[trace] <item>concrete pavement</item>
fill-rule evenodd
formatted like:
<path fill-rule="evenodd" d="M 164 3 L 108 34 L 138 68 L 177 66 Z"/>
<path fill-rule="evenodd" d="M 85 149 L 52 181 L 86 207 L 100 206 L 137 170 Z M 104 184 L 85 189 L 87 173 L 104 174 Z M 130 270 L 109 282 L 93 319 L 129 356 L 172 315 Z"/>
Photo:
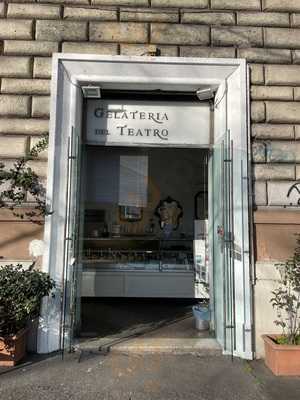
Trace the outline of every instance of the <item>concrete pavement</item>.
<path fill-rule="evenodd" d="M 109 400 L 178 400 L 275 400 L 279 399 L 300 400 L 300 378 L 275 378 L 265 367 L 262 361 L 247 362 L 239 359 L 231 361 L 231 357 L 216 356 L 210 357 L 191 355 L 165 355 L 161 354 L 147 355 L 111 353 L 105 356 L 95 352 L 72 353 L 62 361 L 60 355 L 42 360 L 34 359 L 32 364 L 28 364 L 10 372 L 0 375 L 0 400 L 7 400 L 90 400 L 94 399 Z"/>

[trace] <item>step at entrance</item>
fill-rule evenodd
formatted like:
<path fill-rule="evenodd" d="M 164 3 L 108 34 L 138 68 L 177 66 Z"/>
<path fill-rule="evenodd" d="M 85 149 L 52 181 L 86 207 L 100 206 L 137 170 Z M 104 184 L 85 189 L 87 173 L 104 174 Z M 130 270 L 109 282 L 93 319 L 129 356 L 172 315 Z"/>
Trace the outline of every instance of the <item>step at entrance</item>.
<path fill-rule="evenodd" d="M 147 354 L 159 353 L 160 354 L 195 354 L 203 356 L 211 356 L 213 355 L 218 356 L 222 354 L 222 351 L 220 346 L 216 340 L 212 338 L 177 338 L 173 339 L 167 338 L 138 338 L 132 340 L 126 341 L 111 347 L 110 352 L 126 353 Z"/>
<path fill-rule="evenodd" d="M 103 353 L 115 352 L 124 353 L 149 354 L 153 353 L 170 354 L 194 354 L 206 356 L 213 355 L 221 355 L 222 351 L 220 345 L 214 338 L 210 336 L 209 331 L 197 331 L 195 328 L 195 322 L 192 316 L 177 321 L 145 331 L 145 330 L 125 331 L 120 334 L 86 340 L 81 340 L 76 347 L 81 351 L 93 351 L 97 350 Z"/>

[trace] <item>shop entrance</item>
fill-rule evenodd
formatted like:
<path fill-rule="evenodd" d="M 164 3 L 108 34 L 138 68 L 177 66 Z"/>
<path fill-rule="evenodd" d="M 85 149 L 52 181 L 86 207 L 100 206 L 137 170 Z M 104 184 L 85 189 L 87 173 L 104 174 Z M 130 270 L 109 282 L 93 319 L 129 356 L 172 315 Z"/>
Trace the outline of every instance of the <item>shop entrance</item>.
<path fill-rule="evenodd" d="M 172 337 L 199 337 L 192 314 L 192 306 L 205 299 L 208 304 L 209 297 L 208 222 L 208 166 L 209 150 L 204 148 L 147 147 L 140 146 L 128 147 L 87 145 L 83 147 L 84 168 L 82 173 L 83 189 L 81 207 L 83 215 L 83 237 L 81 243 L 81 253 L 82 273 L 80 279 L 81 310 L 77 330 L 81 337 L 98 337 L 105 343 L 103 335 L 124 336 L 152 331 L 165 325 L 163 332 L 166 336 L 166 325 Z"/>
<path fill-rule="evenodd" d="M 208 283 L 208 254 L 207 225 L 208 219 L 207 186 L 208 151 L 203 149 L 126 147 L 86 146 L 84 151 L 86 160 L 83 180 L 85 181 L 84 204 L 82 258 L 83 270 L 81 292 L 81 297 L 133 297 L 200 298 L 206 295 L 204 283 Z"/>
<path fill-rule="evenodd" d="M 240 60 L 218 60 L 76 56 L 60 56 L 55 59 L 52 104 L 48 185 L 49 216 L 46 220 L 44 268 L 57 280 L 57 297 L 48 300 L 43 309 L 43 322 L 40 327 L 39 340 L 41 352 L 70 348 L 79 316 L 78 300 L 80 291 L 92 287 L 96 294 L 99 287 L 97 280 L 98 270 L 92 264 L 105 265 L 116 279 L 114 285 L 102 285 L 101 293 L 114 289 L 124 297 L 141 297 L 143 277 L 148 266 L 152 282 L 143 289 L 154 297 L 165 295 L 176 298 L 190 298 L 192 292 L 197 300 L 196 279 L 197 254 L 204 250 L 196 245 L 195 232 L 204 232 L 208 235 L 211 291 L 210 295 L 211 323 L 217 339 L 225 353 L 251 359 L 253 355 L 252 336 L 251 244 L 249 238 L 249 161 L 247 119 L 247 71 L 245 62 Z M 161 151 L 185 154 L 188 159 L 193 152 L 201 154 L 196 160 L 203 159 L 209 146 L 207 174 L 207 201 L 208 225 L 195 223 L 196 217 L 185 223 L 184 218 L 191 210 L 194 217 L 196 208 L 201 213 L 201 188 L 190 195 L 194 204 L 186 210 L 178 194 L 167 193 L 158 184 L 160 192 L 152 206 L 154 217 L 145 210 L 145 176 L 149 182 L 150 160 L 166 158 Z M 106 149 L 106 154 L 117 155 L 119 162 L 119 182 L 115 212 L 103 207 L 81 207 L 80 194 L 83 187 L 81 177 L 82 164 L 87 162 L 82 145 L 92 153 Z M 175 110 L 172 104 L 143 104 L 143 109 L 136 109 L 136 104 L 126 103 L 126 110 L 117 101 L 112 109 L 97 106 L 90 109 L 93 117 L 82 120 L 84 105 L 83 94 L 98 96 L 98 102 L 106 102 L 99 97 L 104 90 L 154 91 L 197 95 L 198 99 L 211 99 L 212 107 L 196 102 L 192 107 L 183 104 Z M 124 247 L 121 237 L 127 234 L 146 236 L 128 243 Z M 98 242 L 106 243 L 113 239 L 120 242 L 99 247 Z M 175 284 L 180 273 L 184 278 L 181 287 Z M 141 214 L 147 216 L 144 225 L 138 226 Z M 137 180 L 127 171 L 139 171 Z M 98 220 L 98 226 L 87 226 L 88 222 Z M 181 212 L 180 227 L 173 229 Z M 110 185 L 109 173 L 101 177 Z M 158 180 L 164 177 L 153 170 Z M 125 190 L 134 181 L 136 187 Z M 78 279 L 85 271 L 87 277 Z M 172 217 L 166 217 L 170 208 Z M 169 160 L 176 166 L 177 160 Z M 90 263 L 87 254 L 94 259 Z M 168 164 L 167 172 L 173 168 Z M 108 220 L 109 211 L 113 217 Z M 120 222 L 129 218 L 128 223 Z"/>

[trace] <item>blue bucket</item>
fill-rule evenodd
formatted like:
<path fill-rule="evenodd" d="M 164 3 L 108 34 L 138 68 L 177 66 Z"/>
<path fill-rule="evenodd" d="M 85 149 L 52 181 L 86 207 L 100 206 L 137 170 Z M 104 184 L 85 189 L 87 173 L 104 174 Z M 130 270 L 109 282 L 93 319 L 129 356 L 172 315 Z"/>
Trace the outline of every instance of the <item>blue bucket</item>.
<path fill-rule="evenodd" d="M 193 306 L 193 314 L 195 318 L 196 322 L 196 329 L 200 331 L 204 331 L 209 329 L 210 313 L 210 311 L 208 307 L 207 306 L 195 305 L 197 306 Z"/>
<path fill-rule="evenodd" d="M 210 321 L 210 311 L 208 307 L 208 306 L 195 305 L 192 309 L 193 309 L 193 314 L 196 319 L 204 320 L 206 321 Z"/>

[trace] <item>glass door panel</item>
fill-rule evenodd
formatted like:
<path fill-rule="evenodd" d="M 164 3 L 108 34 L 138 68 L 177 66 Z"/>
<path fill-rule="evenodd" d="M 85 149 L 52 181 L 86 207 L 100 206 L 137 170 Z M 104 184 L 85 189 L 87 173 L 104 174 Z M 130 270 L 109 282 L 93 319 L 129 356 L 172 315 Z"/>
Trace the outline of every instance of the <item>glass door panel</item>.
<path fill-rule="evenodd" d="M 246 291 L 250 283 L 247 279 L 245 266 L 247 262 L 249 255 L 245 238 L 245 217 L 247 213 L 244 202 L 247 198 L 247 180 L 243 178 L 243 153 L 238 149 L 234 148 L 234 142 L 230 136 L 230 131 L 227 131 L 221 141 L 214 146 L 212 157 L 210 161 L 210 178 L 212 189 L 210 196 L 210 241 L 213 245 L 211 254 L 213 266 L 213 302 L 214 327 L 217 340 L 221 343 L 226 354 L 236 355 L 248 358 L 252 357 L 252 351 L 246 351 L 247 347 L 251 348 L 251 328 L 246 328 L 245 318 L 250 315 L 250 308 L 247 303 L 251 301 L 250 293 L 246 297 Z M 249 344 L 244 340 L 249 335 Z"/>
<path fill-rule="evenodd" d="M 210 243 L 212 244 L 211 251 L 211 262 L 213 265 L 213 292 L 214 306 L 213 310 L 214 318 L 214 328 L 217 340 L 223 345 L 225 336 L 224 331 L 224 323 L 225 291 L 224 259 L 223 255 L 224 251 L 223 228 L 224 224 L 223 191 L 223 181 L 222 177 L 223 161 L 223 141 L 221 141 L 214 146 L 211 159 L 210 160 L 210 177 L 211 181 L 210 202 L 210 224 L 209 231 Z"/>
<path fill-rule="evenodd" d="M 234 263 L 232 255 L 233 249 L 232 245 L 233 233 L 233 201 L 232 178 L 232 143 L 230 139 L 230 134 L 228 131 L 221 140 L 214 146 L 210 163 L 210 177 L 211 183 L 210 206 L 210 227 L 209 232 L 212 245 L 211 257 L 213 265 L 213 296 L 214 302 L 213 307 L 214 323 L 214 327 L 217 339 L 222 345 L 225 351 L 233 352 L 234 334 L 234 299 L 233 295 L 234 285 Z"/>
<path fill-rule="evenodd" d="M 62 330 L 61 347 L 63 351 L 71 351 L 73 348 L 73 340 L 78 314 L 76 308 L 80 299 L 78 298 L 77 285 L 79 278 L 80 267 L 79 260 L 79 240 L 80 186 L 80 133 L 73 128 L 68 143 L 68 173 L 67 196 L 67 220 L 65 234 L 64 285 L 63 319 Z"/>

